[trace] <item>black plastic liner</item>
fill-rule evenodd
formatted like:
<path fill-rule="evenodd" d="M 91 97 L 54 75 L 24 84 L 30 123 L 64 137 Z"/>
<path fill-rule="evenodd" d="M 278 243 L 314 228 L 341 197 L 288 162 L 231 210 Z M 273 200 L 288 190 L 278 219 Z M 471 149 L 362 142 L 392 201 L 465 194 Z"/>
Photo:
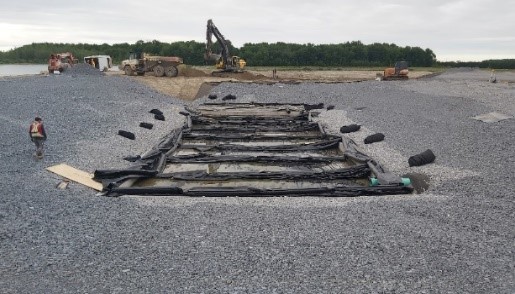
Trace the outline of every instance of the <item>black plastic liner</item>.
<path fill-rule="evenodd" d="M 405 186 L 385 185 L 386 186 L 366 187 L 357 186 L 353 187 L 319 188 L 293 189 L 260 189 L 249 187 L 208 188 L 193 188 L 186 190 L 176 187 L 142 187 L 120 188 L 113 188 L 107 196 L 135 195 L 170 196 L 210 197 L 305 197 L 309 196 L 318 197 L 346 197 L 369 196 L 391 195 L 400 194 L 411 194 L 414 188 Z"/>
<path fill-rule="evenodd" d="M 305 164 L 322 163 L 343 162 L 349 159 L 345 156 L 332 157 L 326 156 L 305 156 L 301 157 L 295 156 L 270 156 L 260 155 L 256 156 L 252 155 L 219 155 L 215 156 L 207 154 L 202 153 L 198 154 L 186 155 L 170 157 L 167 160 L 168 163 L 221 163 L 225 162 L 242 163 L 248 163 L 252 162 L 259 163 L 292 163 Z"/>
<path fill-rule="evenodd" d="M 259 132 L 302 132 L 318 130 L 319 128 L 318 123 L 306 123 L 308 124 L 292 125 L 288 126 L 282 125 L 265 125 L 243 126 L 194 126 L 190 129 L 196 131 L 217 132 L 235 132 L 233 131 L 242 132 L 252 132 L 250 133 Z"/>
<path fill-rule="evenodd" d="M 400 177 L 391 173 L 367 155 L 361 152 L 354 141 L 345 137 L 327 135 L 317 123 L 311 122 L 309 113 L 301 111 L 301 115 L 293 117 L 266 117 L 242 115 L 218 117 L 199 116 L 199 111 L 187 109 L 193 115 L 186 117 L 189 126 L 174 130 L 153 148 L 139 157 L 132 157 L 136 164 L 128 169 L 95 171 L 94 179 L 102 181 L 104 188 L 103 192 L 107 196 L 136 195 L 212 197 L 236 196 L 241 197 L 259 197 L 276 196 L 299 197 L 309 196 L 322 197 L 351 197 L 411 193 L 413 189 L 412 185 L 405 186 Z M 298 181 L 321 183 L 325 181 L 336 187 L 292 189 L 266 189 L 251 187 L 196 187 L 184 190 L 178 186 L 160 187 L 130 187 L 131 184 L 144 179 L 168 179 L 182 181 L 214 181 L 247 180 Z M 162 173 L 167 163 L 189 164 L 217 164 L 223 162 L 264 163 L 282 166 L 306 166 L 306 171 L 301 170 L 254 172 L 215 172 L 195 171 Z M 288 143 L 292 138 L 312 140 L 317 142 L 306 143 L 264 146 L 216 143 L 215 140 L 282 140 Z M 253 156 L 229 154 L 231 151 L 268 152 L 298 152 L 298 156 L 263 155 Z M 348 162 L 353 165 L 347 168 L 314 171 L 310 169 L 320 163 L 330 167 L 333 162 Z M 321 151 L 340 148 L 340 156 L 302 156 L 303 151 Z M 230 105 L 237 108 L 239 104 L 246 108 L 253 105 L 276 105 L 281 110 L 291 109 L 299 112 L 291 106 L 273 103 L 257 103 L 253 104 L 235 103 L 223 103 L 215 105 Z M 179 148 L 196 150 L 202 152 L 220 152 L 221 155 L 203 153 L 191 155 L 169 156 Z M 354 185 L 356 179 L 367 180 L 368 177 L 376 177 L 378 185 L 372 186 L 360 186 Z M 206 145 L 183 144 L 182 139 L 209 140 Z M 323 108 L 323 104 L 312 105 L 296 104 L 307 109 Z M 268 137 L 267 132 L 291 132 L 292 136 L 281 134 L 273 134 Z M 259 135 L 254 132 L 264 132 Z"/>
<path fill-rule="evenodd" d="M 193 123 L 199 126 L 206 125 L 221 125 L 225 124 L 236 125 L 288 125 L 308 125 L 313 123 L 308 121 L 308 114 L 304 114 L 299 116 L 283 118 L 279 117 L 260 117 L 238 116 L 228 116 L 221 118 L 210 117 L 192 116 L 191 118 Z"/>
<path fill-rule="evenodd" d="M 273 151 L 277 152 L 298 151 L 303 151 L 324 150 L 333 148 L 337 147 L 341 139 L 328 140 L 313 143 L 299 144 L 284 145 L 270 146 L 254 146 L 231 144 L 220 144 L 207 146 L 186 144 L 180 146 L 183 148 L 186 149 L 192 149 L 200 151 L 218 150 L 219 151 Z"/>
<path fill-rule="evenodd" d="M 200 181 L 223 181 L 239 179 L 240 180 L 290 180 L 305 180 L 326 181 L 331 180 L 354 179 L 368 177 L 371 172 L 369 168 L 366 164 L 362 164 L 353 167 L 342 169 L 320 172 L 267 172 L 244 172 L 232 173 L 228 172 L 208 173 L 204 171 L 181 172 L 169 173 L 163 173 L 156 176 L 158 178 L 169 178 L 177 180 Z"/>
<path fill-rule="evenodd" d="M 243 133 L 226 133 L 214 134 L 195 132 L 189 133 L 185 132 L 187 133 L 183 133 L 183 139 L 187 139 L 206 140 L 244 140 L 248 141 L 269 140 L 302 140 L 325 139 L 330 139 L 328 140 L 338 139 L 339 137 L 319 133 L 310 135 L 306 134 L 298 135 L 277 135 L 255 134 L 251 133 L 247 134 Z"/>

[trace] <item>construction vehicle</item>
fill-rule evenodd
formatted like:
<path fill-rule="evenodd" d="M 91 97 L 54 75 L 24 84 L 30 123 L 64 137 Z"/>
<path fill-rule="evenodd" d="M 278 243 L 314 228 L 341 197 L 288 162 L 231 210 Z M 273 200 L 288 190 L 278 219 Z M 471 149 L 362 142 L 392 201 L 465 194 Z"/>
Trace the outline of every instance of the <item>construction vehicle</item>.
<path fill-rule="evenodd" d="M 146 53 L 138 52 L 130 52 L 129 59 L 123 60 L 119 68 L 124 71 L 126 75 L 130 76 L 135 74 L 139 75 L 143 75 L 148 72 L 153 72 L 156 77 L 161 77 L 165 75 L 168 77 L 175 77 L 178 75 L 178 71 L 177 66 L 183 63 L 183 59 L 179 57 L 171 56 L 153 56 Z"/>
<path fill-rule="evenodd" d="M 88 56 L 84 57 L 84 63 L 89 64 L 99 70 L 104 72 L 110 70 L 108 69 L 112 67 L 112 58 L 108 55 L 91 55 L 93 56 Z"/>
<path fill-rule="evenodd" d="M 394 67 L 388 68 L 385 69 L 382 75 L 380 74 L 378 75 L 378 79 L 381 80 L 407 80 L 408 78 L 408 63 L 405 61 L 400 61 L 396 62 Z"/>
<path fill-rule="evenodd" d="M 52 74 L 56 72 L 57 71 L 60 73 L 64 71 L 66 69 L 77 63 L 78 60 L 74 58 L 73 54 L 69 52 L 64 52 L 66 53 L 57 53 L 51 54 L 49 59 L 48 62 L 48 72 Z"/>
<path fill-rule="evenodd" d="M 215 61 L 216 68 L 224 72 L 242 72 L 244 67 L 246 66 L 246 62 L 244 59 L 237 56 L 230 56 L 229 50 L 228 43 L 210 18 L 207 23 L 207 28 L 206 37 L 207 41 L 204 56 L 204 61 Z M 211 48 L 213 44 L 212 39 L 213 34 L 221 48 L 221 52 L 219 54 L 213 53 Z"/>

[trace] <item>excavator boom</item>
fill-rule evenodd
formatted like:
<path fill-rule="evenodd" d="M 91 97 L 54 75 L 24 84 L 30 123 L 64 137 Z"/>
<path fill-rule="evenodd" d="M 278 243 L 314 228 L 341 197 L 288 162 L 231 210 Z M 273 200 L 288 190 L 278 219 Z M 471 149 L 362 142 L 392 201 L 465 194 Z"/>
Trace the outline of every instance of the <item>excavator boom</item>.
<path fill-rule="evenodd" d="M 215 61 L 217 68 L 221 69 L 224 71 L 241 71 L 246 64 L 245 60 L 237 56 L 231 56 L 229 52 L 229 47 L 227 42 L 224 37 L 220 32 L 211 19 L 209 19 L 207 23 L 206 38 L 206 44 L 204 56 L 204 61 Z M 211 48 L 213 44 L 212 37 L 214 36 L 221 47 L 221 51 L 220 54 L 213 53 Z"/>

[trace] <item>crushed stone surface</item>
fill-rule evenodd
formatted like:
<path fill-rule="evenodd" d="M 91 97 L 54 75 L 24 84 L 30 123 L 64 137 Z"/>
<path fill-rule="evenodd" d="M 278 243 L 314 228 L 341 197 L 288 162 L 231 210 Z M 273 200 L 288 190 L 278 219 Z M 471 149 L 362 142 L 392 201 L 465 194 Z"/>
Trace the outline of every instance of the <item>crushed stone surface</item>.
<path fill-rule="evenodd" d="M 124 76 L 110 76 L 82 66 L 72 68 L 59 75 L 0 78 L 1 165 L 0 174 L 0 289 L 5 293 L 509 293 L 515 292 L 515 184 L 513 180 L 515 133 L 515 118 L 486 124 L 471 117 L 495 111 L 514 116 L 514 79 L 511 73 L 497 73 L 498 83 L 487 83 L 491 72 L 472 69 L 455 69 L 431 78 L 405 81 L 328 84 L 315 83 L 277 84 L 222 83 L 210 92 L 220 98 L 232 93 L 238 102 L 322 103 L 336 106 L 332 110 L 321 109 L 317 119 L 328 133 L 338 134 L 341 126 L 353 123 L 361 125 L 360 131 L 348 135 L 365 152 L 396 174 L 418 173 L 429 176 L 429 189 L 422 194 L 348 198 L 274 198 L 100 197 L 90 189 L 72 182 L 65 191 L 55 187 L 62 179 L 44 169 L 62 162 L 88 172 L 98 169 L 129 167 L 123 157 L 146 152 L 173 128 L 181 127 L 186 121 L 179 111 L 211 100 L 207 96 L 188 102 L 161 94 Z M 28 125 L 37 114 L 42 117 L 48 134 L 43 161 L 33 159 L 34 148 L 28 137 Z M 437 157 L 433 164 L 409 168 L 407 158 L 430 148 Z M 363 144 L 364 137 L 377 132 L 385 134 L 385 141 Z M 155 108 L 163 112 L 166 121 L 155 120 L 149 111 Z M 137 139 L 129 140 L 117 134 L 119 130 L 132 131 Z M 152 131 L 138 126 L 140 122 L 154 123 Z"/>

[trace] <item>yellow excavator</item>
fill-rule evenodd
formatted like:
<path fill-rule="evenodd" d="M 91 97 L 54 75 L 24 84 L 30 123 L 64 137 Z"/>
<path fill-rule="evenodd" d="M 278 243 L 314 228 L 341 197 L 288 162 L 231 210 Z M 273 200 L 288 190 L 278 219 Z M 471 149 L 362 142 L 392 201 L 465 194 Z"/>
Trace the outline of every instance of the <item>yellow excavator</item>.
<path fill-rule="evenodd" d="M 227 42 L 223 36 L 210 18 L 207 23 L 206 42 L 206 46 L 204 56 L 204 61 L 215 61 L 216 68 L 224 72 L 242 72 L 244 67 L 246 66 L 246 62 L 244 59 L 237 56 L 230 56 L 229 50 Z M 211 48 L 213 44 L 212 38 L 213 34 L 221 47 L 221 51 L 219 54 L 213 53 Z"/>
<path fill-rule="evenodd" d="M 388 68 L 385 69 L 382 75 L 379 74 L 380 81 L 381 80 L 407 80 L 409 71 L 408 68 L 408 63 L 405 61 L 397 61 L 394 67 Z"/>

